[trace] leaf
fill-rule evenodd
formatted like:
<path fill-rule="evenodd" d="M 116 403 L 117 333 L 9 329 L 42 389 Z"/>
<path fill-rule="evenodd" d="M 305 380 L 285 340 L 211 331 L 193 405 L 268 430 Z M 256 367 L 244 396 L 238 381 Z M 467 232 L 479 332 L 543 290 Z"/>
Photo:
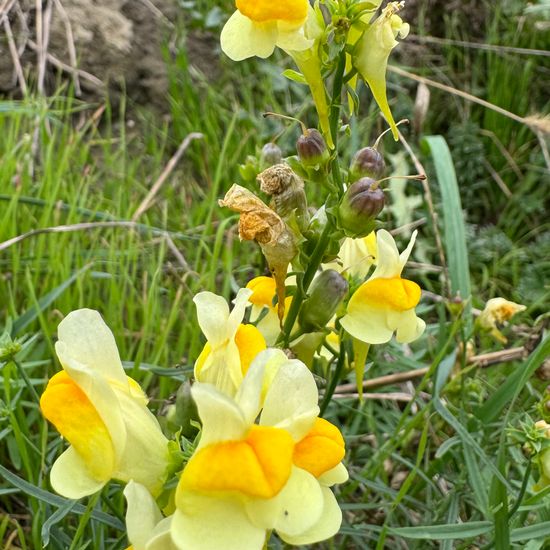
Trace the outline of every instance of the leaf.
<path fill-rule="evenodd" d="M 449 148 L 444 138 L 437 135 L 424 138 L 423 144 L 431 154 L 434 162 L 438 183 L 440 188 L 444 230 L 444 241 L 451 285 L 451 290 L 453 294 L 459 293 L 462 298 L 466 300 L 471 296 L 471 288 L 469 272 L 469 262 L 466 241 L 466 233 L 459 189 L 453 162 Z"/>
<path fill-rule="evenodd" d="M 526 364 L 518 367 L 506 380 L 490 398 L 487 402 L 475 411 L 476 416 L 486 424 L 493 422 L 499 415 L 505 406 L 517 397 L 529 379 L 541 364 L 550 354 L 550 336 L 547 336 L 539 345 L 529 357 Z"/>
<path fill-rule="evenodd" d="M 514 529 L 511 534 L 510 539 L 511 542 L 549 537 L 550 535 L 550 521 L 528 526 Z"/>
<path fill-rule="evenodd" d="M 52 526 L 61 521 L 75 506 L 77 502 L 72 500 L 68 500 L 66 504 L 60 507 L 51 515 L 47 519 L 42 525 L 41 534 L 42 542 L 44 547 L 48 545 L 50 541 L 50 530 Z"/>
<path fill-rule="evenodd" d="M 282 75 L 286 78 L 297 83 L 307 85 L 307 82 L 304 76 L 299 72 L 291 69 L 286 69 L 288 70 L 283 71 Z"/>
<path fill-rule="evenodd" d="M 472 538 L 490 532 L 492 528 L 492 523 L 488 521 L 472 521 L 474 522 L 445 524 L 437 525 L 413 527 L 389 528 L 390 533 L 404 538 L 430 540 L 428 539 L 443 540 L 451 540 Z"/>
<path fill-rule="evenodd" d="M 7 482 L 30 496 L 59 508 L 67 506 L 70 500 L 54 494 L 35 486 L 9 471 L 9 470 L 0 464 L 0 476 L 4 478 Z M 125 527 L 123 523 L 116 518 L 104 512 L 94 510 L 91 514 L 92 518 L 100 522 L 119 530 L 124 531 Z M 87 508 L 76 502 L 72 508 L 73 512 L 80 515 L 87 513 Z"/>
<path fill-rule="evenodd" d="M 76 281 L 79 276 L 90 268 L 91 264 L 79 270 L 57 287 L 38 300 L 38 302 L 14 321 L 12 329 L 12 336 L 15 336 L 20 333 L 31 323 L 37 318 L 39 314 L 52 304 L 64 291 Z"/>

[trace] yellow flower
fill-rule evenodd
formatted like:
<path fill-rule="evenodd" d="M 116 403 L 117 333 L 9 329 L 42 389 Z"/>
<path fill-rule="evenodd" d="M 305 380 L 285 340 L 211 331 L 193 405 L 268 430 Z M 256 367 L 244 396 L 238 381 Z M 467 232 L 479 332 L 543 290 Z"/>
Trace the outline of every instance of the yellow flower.
<path fill-rule="evenodd" d="M 259 330 L 252 325 L 245 325 L 241 323 L 252 291 L 248 289 L 240 289 L 236 297 L 233 310 L 229 313 L 229 307 L 224 298 L 209 292 L 202 292 L 193 297 L 196 305 L 199 324 L 208 341 L 195 363 L 194 372 L 197 381 L 213 384 L 221 391 L 231 396 L 235 395 L 253 359 L 258 353 L 266 348 L 265 340 Z"/>
<path fill-rule="evenodd" d="M 196 383 L 192 389 L 202 423 L 201 441 L 183 472 L 176 491 L 176 510 L 172 522 L 172 537 L 178 548 L 240 550 L 261 550 L 268 531 L 275 530 L 283 540 L 292 544 L 309 544 L 335 535 L 341 523 L 341 512 L 329 486 L 347 480 L 347 472 L 341 461 L 345 453 L 343 438 L 337 428 L 318 418 L 318 392 L 313 377 L 305 365 L 296 360 L 288 360 L 281 350 L 270 349 L 263 352 L 254 361 L 233 400 L 208 384 Z"/>
<path fill-rule="evenodd" d="M 125 375 L 113 335 L 97 311 L 82 309 L 71 313 L 59 324 L 56 351 L 64 370 L 52 377 L 41 397 L 40 406 L 43 414 L 71 445 L 54 463 L 50 476 L 52 487 L 66 498 L 80 498 L 100 490 L 111 478 L 127 481 L 133 479 L 147 487 L 152 493 L 160 492 L 168 462 L 168 444 L 155 417 L 147 408 L 147 398 L 136 381 Z"/>
<path fill-rule="evenodd" d="M 376 235 L 374 231 L 365 237 L 356 239 L 352 238 L 345 238 L 342 243 L 338 255 L 338 260 L 323 265 L 323 269 L 334 269 L 343 274 L 348 274 L 361 280 L 365 278 L 373 265 L 376 265 L 377 257 L 377 252 Z"/>
<path fill-rule="evenodd" d="M 488 300 L 484 309 L 477 320 L 480 326 L 487 330 L 498 340 L 505 344 L 507 340 L 502 333 L 498 330 L 497 325 L 501 324 L 511 319 L 517 313 L 525 310 L 526 306 L 509 301 L 501 297 L 499 297 Z"/>
<path fill-rule="evenodd" d="M 306 38 L 304 34 L 304 26 L 311 10 L 308 0 L 280 0 L 276 2 L 269 0 L 236 0 L 237 9 L 227 22 L 222 30 L 221 37 L 221 48 L 233 61 L 238 61 L 255 56 L 266 58 L 270 56 L 276 47 L 293 51 L 302 51 L 307 49 L 312 45 L 313 41 Z"/>
<path fill-rule="evenodd" d="M 411 342 L 420 336 L 425 328 L 425 322 L 415 315 L 415 308 L 420 299 L 421 293 L 420 287 L 412 281 L 401 278 L 401 273 L 411 252 L 418 232 L 414 232 L 406 250 L 400 254 L 390 233 L 381 229 L 377 234 L 378 264 L 369 279 L 358 288 L 349 301 L 346 314 L 341 320 L 342 327 L 355 338 L 369 344 L 381 344 L 389 341 L 394 333 L 398 342 Z"/>
<path fill-rule="evenodd" d="M 128 550 L 177 550 L 177 546 L 172 542 L 170 529 L 172 517 L 164 518 L 153 497 L 144 486 L 131 480 L 124 489 L 124 495 L 127 501 L 126 523 L 128 534 L 128 538 L 132 545 Z"/>
<path fill-rule="evenodd" d="M 369 86 L 376 102 L 390 125 L 395 140 L 399 139 L 397 128 L 389 107 L 386 94 L 386 70 L 390 53 L 398 44 L 397 37 L 404 38 L 409 34 L 409 25 L 402 20 L 396 13 L 401 7 L 401 2 L 390 2 L 384 9 L 379 17 L 370 25 L 356 44 L 353 55 L 353 63 L 359 73 Z"/>

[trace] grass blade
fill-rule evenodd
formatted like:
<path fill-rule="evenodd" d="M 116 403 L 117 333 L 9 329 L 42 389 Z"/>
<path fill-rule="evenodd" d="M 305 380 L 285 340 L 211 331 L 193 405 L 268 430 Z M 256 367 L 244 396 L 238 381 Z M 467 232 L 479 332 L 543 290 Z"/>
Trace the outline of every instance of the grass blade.
<path fill-rule="evenodd" d="M 12 329 L 12 336 L 15 336 L 20 333 L 31 323 L 37 318 L 39 314 L 52 304 L 66 289 L 74 283 L 81 274 L 88 270 L 91 266 L 91 264 L 79 270 L 61 284 L 39 299 L 36 305 L 30 308 L 18 318 L 14 321 Z"/>
<path fill-rule="evenodd" d="M 431 153 L 434 163 L 438 182 L 441 192 L 445 247 L 451 285 L 451 290 L 453 294 L 459 293 L 463 299 L 468 299 L 471 294 L 468 253 L 466 243 L 466 235 L 459 189 L 453 162 L 449 148 L 443 136 L 425 136 L 423 143 Z"/>
<path fill-rule="evenodd" d="M 479 418 L 486 424 L 493 422 L 500 414 L 506 405 L 514 400 L 532 375 L 546 358 L 550 355 L 550 335 L 543 340 L 529 357 L 525 366 L 519 367 L 515 370 L 489 399 L 485 404 L 478 408 L 475 414 Z"/>
<path fill-rule="evenodd" d="M 56 495 L 38 487 L 24 480 L 11 472 L 0 464 L 0 476 L 4 478 L 7 482 L 11 484 L 30 496 L 59 508 L 68 507 L 69 499 Z M 125 530 L 124 524 L 120 521 L 107 513 L 98 511 L 93 511 L 91 515 L 94 519 L 109 526 L 113 527 L 119 530 Z M 71 510 L 80 515 L 87 513 L 87 508 L 79 503 L 75 503 Z"/>
<path fill-rule="evenodd" d="M 389 533 L 405 538 L 421 540 L 451 540 L 472 538 L 489 532 L 492 528 L 492 523 L 488 521 L 474 521 L 472 522 L 413 527 L 390 528 Z"/>

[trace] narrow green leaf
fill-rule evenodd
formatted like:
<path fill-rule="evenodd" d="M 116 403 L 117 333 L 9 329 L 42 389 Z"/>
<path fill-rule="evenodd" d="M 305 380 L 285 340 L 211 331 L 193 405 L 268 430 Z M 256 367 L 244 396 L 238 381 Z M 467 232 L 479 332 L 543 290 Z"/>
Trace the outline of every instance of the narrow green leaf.
<path fill-rule="evenodd" d="M 475 537 L 490 532 L 492 528 L 492 523 L 488 521 L 473 521 L 475 522 L 447 524 L 413 527 L 389 528 L 390 533 L 404 538 L 430 540 L 428 539 L 443 540 L 465 539 Z"/>
<path fill-rule="evenodd" d="M 49 517 L 45 521 L 42 526 L 41 532 L 42 542 L 44 547 L 48 545 L 50 541 L 50 531 L 53 525 L 61 521 L 76 505 L 76 501 L 69 500 L 66 504 L 60 507 Z"/>
<path fill-rule="evenodd" d="M 5 466 L 0 465 L 0 476 L 4 478 L 7 482 L 30 496 L 59 508 L 67 506 L 70 500 L 60 496 L 56 495 L 38 487 L 26 481 L 8 470 Z M 124 524 L 120 521 L 107 513 L 99 511 L 93 511 L 91 517 L 100 522 L 120 530 L 125 530 Z M 77 514 L 81 515 L 87 513 L 87 508 L 79 503 L 75 503 L 74 507 L 72 507 L 72 511 Z"/>
<path fill-rule="evenodd" d="M 79 276 L 90 268 L 92 264 L 85 266 L 76 272 L 61 284 L 41 298 L 39 299 L 37 304 L 29 309 L 14 321 L 12 329 L 12 336 L 15 336 L 19 334 L 31 323 L 37 318 L 39 314 L 52 304 L 64 291 L 76 281 Z"/>
<path fill-rule="evenodd" d="M 514 399 L 521 391 L 529 379 L 546 358 L 550 355 L 550 336 L 547 336 L 539 345 L 529 357 L 525 365 L 520 366 L 515 370 L 489 399 L 485 404 L 478 408 L 475 413 L 477 417 L 487 424 L 493 422 L 500 414 L 504 407 Z"/>
<path fill-rule="evenodd" d="M 302 74 L 296 71 L 291 69 L 286 69 L 288 70 L 283 71 L 282 75 L 288 79 L 301 84 L 307 84 L 306 80 Z"/>
<path fill-rule="evenodd" d="M 437 178 L 441 193 L 444 231 L 444 242 L 449 272 L 452 294 L 459 292 L 463 299 L 468 299 L 471 293 L 471 289 L 465 227 L 459 190 L 453 162 L 449 148 L 445 140 L 441 135 L 424 137 L 423 144 L 431 153 L 434 162 Z"/>
<path fill-rule="evenodd" d="M 510 538 L 511 542 L 517 542 L 525 540 L 536 539 L 541 538 L 545 538 L 550 536 L 550 521 L 528 526 L 514 529 L 511 534 Z"/>

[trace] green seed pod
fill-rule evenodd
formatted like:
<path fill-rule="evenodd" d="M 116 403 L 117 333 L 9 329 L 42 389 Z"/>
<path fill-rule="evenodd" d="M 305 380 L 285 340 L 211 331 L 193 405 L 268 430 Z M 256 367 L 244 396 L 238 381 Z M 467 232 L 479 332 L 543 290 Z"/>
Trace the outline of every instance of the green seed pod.
<path fill-rule="evenodd" d="M 336 271 L 332 269 L 328 269 L 319 274 L 314 281 L 309 292 L 309 296 L 302 306 L 299 317 L 300 326 L 306 331 L 310 332 L 324 328 L 333 316 L 350 288 L 346 279 Z"/>
<path fill-rule="evenodd" d="M 379 179 L 383 176 L 386 166 L 383 157 L 378 150 L 372 147 L 364 147 L 358 151 L 354 156 L 350 168 L 350 179 L 353 181 L 365 177 L 369 177 L 375 179 Z"/>
<path fill-rule="evenodd" d="M 364 177 L 352 184 L 346 191 L 338 208 L 338 221 L 341 228 L 347 236 L 355 238 L 363 237 L 369 234 L 375 228 L 375 219 L 383 209 L 385 204 L 385 198 L 384 193 L 375 180 Z"/>

